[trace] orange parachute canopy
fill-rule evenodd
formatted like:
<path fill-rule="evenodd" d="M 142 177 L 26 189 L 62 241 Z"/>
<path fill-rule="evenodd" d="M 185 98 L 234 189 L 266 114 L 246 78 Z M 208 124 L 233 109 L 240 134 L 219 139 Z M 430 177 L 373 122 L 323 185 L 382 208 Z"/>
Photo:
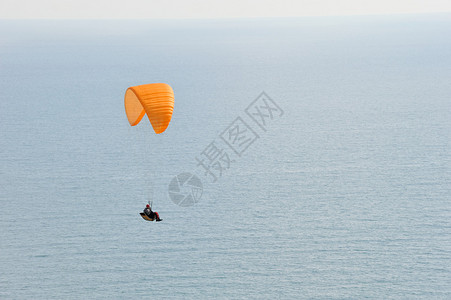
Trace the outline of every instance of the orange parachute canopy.
<path fill-rule="evenodd" d="M 164 132 L 170 123 L 174 106 L 174 94 L 172 89 L 168 84 L 162 83 L 154 83 L 152 84 L 148 84 L 130 87 L 126 90 L 125 97 L 125 109 L 128 120 L 131 126 L 137 125 L 141 120 L 146 113 L 149 120 L 156 134 Z"/>

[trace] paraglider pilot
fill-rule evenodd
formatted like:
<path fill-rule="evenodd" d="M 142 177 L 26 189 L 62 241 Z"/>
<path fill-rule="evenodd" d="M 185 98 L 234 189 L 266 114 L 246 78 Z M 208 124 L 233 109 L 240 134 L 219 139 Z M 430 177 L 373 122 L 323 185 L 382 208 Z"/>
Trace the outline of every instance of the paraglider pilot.
<path fill-rule="evenodd" d="M 161 220 L 157 211 L 153 212 L 149 204 L 147 204 L 145 209 L 143 211 L 149 218 L 154 219 L 156 216 L 156 220 L 157 222 L 162 221 L 162 218 Z"/>

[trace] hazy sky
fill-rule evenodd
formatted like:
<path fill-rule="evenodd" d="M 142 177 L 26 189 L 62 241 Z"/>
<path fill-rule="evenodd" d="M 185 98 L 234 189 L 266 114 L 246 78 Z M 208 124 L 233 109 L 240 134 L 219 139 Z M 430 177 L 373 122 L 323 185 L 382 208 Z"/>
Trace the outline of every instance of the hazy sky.
<path fill-rule="evenodd" d="M 230 0 L 226 1 L 218 0 L 128 0 L 124 1 L 108 0 L 0 0 L 0 18 L 56 18 L 60 19 L 73 18 L 122 18 L 213 18 L 246 17 L 274 17 L 332 15 L 379 14 L 444 12 L 451 12 L 451 0 L 297 0 L 279 0 L 275 1 L 261 0 Z"/>

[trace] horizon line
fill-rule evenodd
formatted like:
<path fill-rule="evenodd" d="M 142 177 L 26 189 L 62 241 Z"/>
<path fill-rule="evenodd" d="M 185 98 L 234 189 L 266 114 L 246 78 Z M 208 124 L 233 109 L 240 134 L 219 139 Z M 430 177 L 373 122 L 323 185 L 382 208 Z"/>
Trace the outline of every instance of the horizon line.
<path fill-rule="evenodd" d="M 139 21 L 162 20 L 174 21 L 175 20 L 227 20 L 250 19 L 288 19 L 311 18 L 345 17 L 367 17 L 390 16 L 398 16 L 421 15 L 434 15 L 443 14 L 441 15 L 451 14 L 451 10 L 449 11 L 425 12 L 406 12 L 384 13 L 374 13 L 352 14 L 342 14 L 320 15 L 310 15 L 288 16 L 237 16 L 215 17 L 163 17 L 141 18 L 127 18 L 117 17 L 109 18 L 101 17 L 95 18 L 91 17 L 87 18 L 82 17 L 76 18 L 41 17 L 33 18 L 6 18 L 0 17 L 0 20 L 6 21 L 7 20 L 24 21 L 28 20 L 33 21 L 48 21 L 52 20 L 57 21 L 62 21 L 66 20 L 71 21 L 87 21 L 91 20 L 104 21 L 132 21 L 134 20 Z"/>

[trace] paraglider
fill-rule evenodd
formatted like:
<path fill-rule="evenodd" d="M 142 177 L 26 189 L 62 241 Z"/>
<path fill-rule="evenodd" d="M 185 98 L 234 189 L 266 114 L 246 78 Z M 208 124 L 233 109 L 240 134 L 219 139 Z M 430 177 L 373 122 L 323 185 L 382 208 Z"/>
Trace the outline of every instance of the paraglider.
<path fill-rule="evenodd" d="M 156 134 L 159 134 L 165 131 L 171 121 L 174 105 L 174 94 L 172 89 L 168 84 L 162 83 L 154 83 L 152 84 L 148 84 L 131 87 L 126 90 L 125 97 L 125 109 L 128 120 L 131 126 L 137 125 L 146 114 Z"/>
<path fill-rule="evenodd" d="M 156 222 L 162 221 L 162 220 L 159 216 L 158 212 L 154 211 L 153 212 L 150 204 L 147 204 L 144 210 L 140 214 L 142 218 L 148 221 L 152 221 L 156 220 Z"/>
<path fill-rule="evenodd" d="M 162 83 L 155 83 L 151 84 L 147 84 L 130 87 L 126 90 L 124 102 L 126 115 L 131 126 L 138 125 L 146 114 L 156 134 L 163 133 L 167 128 L 171 120 L 174 106 L 174 94 L 172 89 L 168 84 Z M 146 207 L 140 214 L 142 218 L 148 221 L 152 221 L 156 220 L 158 222 L 162 220 L 157 212 L 153 212 L 149 204 Z"/>

